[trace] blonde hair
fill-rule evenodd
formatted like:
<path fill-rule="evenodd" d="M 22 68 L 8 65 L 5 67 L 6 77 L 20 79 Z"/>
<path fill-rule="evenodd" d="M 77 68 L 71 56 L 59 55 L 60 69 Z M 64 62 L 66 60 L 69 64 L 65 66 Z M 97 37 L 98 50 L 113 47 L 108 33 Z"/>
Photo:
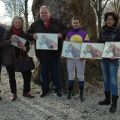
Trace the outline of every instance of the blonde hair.
<path fill-rule="evenodd" d="M 24 26 L 24 19 L 20 16 L 15 16 L 12 21 L 11 26 L 11 27 L 14 26 L 14 21 L 17 19 L 21 20 L 22 24 L 22 28 L 21 26 L 22 30 Z"/>

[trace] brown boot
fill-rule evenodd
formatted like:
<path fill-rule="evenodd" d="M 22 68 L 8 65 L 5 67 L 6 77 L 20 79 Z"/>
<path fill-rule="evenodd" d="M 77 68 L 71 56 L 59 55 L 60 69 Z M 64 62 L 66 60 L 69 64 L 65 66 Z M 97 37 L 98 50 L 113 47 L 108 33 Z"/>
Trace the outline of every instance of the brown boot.
<path fill-rule="evenodd" d="M 36 96 L 31 95 L 31 93 L 29 91 L 28 93 L 24 93 L 23 96 L 26 97 L 30 98 L 34 98 Z"/>
<path fill-rule="evenodd" d="M 15 94 L 14 93 L 11 99 L 11 101 L 15 101 L 17 99 L 17 95 Z"/>

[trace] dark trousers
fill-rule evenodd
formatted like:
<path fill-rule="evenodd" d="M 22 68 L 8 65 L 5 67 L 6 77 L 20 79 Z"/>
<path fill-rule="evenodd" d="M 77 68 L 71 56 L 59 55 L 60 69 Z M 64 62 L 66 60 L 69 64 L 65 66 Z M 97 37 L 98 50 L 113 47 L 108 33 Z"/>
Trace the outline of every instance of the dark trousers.
<path fill-rule="evenodd" d="M 0 72 L 1 74 L 1 69 L 2 67 L 0 63 Z"/>
<path fill-rule="evenodd" d="M 0 77 L 1 75 L 1 71 L 2 67 L 1 60 L 0 61 Z"/>
<path fill-rule="evenodd" d="M 15 72 L 14 67 L 8 66 L 6 68 L 9 76 L 9 80 L 11 92 L 14 94 L 17 94 L 17 89 L 15 76 Z M 23 89 L 23 94 L 25 94 L 29 92 L 30 92 L 30 86 L 31 74 L 32 76 L 31 71 L 27 71 L 25 72 L 21 72 L 23 77 L 24 82 Z"/>
<path fill-rule="evenodd" d="M 0 63 L 0 82 L 1 82 L 1 67 L 2 69 L 1 61 Z M 0 95 L 1 93 L 1 88 L 0 90 Z M 0 84 L 1 84 L 1 83 L 0 83 Z"/>
<path fill-rule="evenodd" d="M 60 62 L 59 58 L 49 57 L 50 58 L 42 59 L 40 61 L 41 74 L 42 84 L 42 90 L 44 91 L 48 91 L 49 89 L 49 76 L 50 78 L 50 79 L 52 82 L 55 88 L 55 90 L 56 92 L 60 90 L 61 89 L 60 80 Z"/>

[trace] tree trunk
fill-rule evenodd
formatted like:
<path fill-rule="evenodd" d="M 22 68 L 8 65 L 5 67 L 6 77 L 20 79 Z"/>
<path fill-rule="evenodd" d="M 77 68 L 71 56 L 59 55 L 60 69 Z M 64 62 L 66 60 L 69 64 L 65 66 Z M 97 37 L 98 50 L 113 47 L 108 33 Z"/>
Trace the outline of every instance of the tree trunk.
<path fill-rule="evenodd" d="M 101 25 L 102 15 L 99 13 L 97 13 L 98 19 L 98 37 L 100 35 L 101 31 Z"/>
<path fill-rule="evenodd" d="M 25 19 L 25 23 L 26 29 L 27 31 L 29 26 L 28 23 L 28 0 L 25 0 L 25 14 L 24 12 Z"/>

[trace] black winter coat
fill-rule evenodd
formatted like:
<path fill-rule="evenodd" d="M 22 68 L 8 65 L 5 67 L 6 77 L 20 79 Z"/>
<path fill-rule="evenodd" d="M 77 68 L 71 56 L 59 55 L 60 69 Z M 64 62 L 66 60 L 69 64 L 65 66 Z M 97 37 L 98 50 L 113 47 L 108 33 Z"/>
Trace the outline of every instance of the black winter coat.
<path fill-rule="evenodd" d="M 5 31 L 5 27 L 4 29 L 1 25 L 0 28 L 0 41 L 1 41 Z M 0 66 L 1 64 L 1 60 L 2 58 L 1 53 L 2 49 L 0 47 Z"/>
<path fill-rule="evenodd" d="M 118 42 L 119 41 L 120 43 L 120 28 L 116 26 L 111 27 L 103 26 L 100 37 L 100 42 L 104 43 L 107 42 Z"/>
<path fill-rule="evenodd" d="M 13 34 L 9 32 L 11 31 L 9 30 L 7 31 L 6 31 L 1 41 L 0 40 L 1 55 L 2 60 L 1 60 L 3 65 L 8 66 L 9 65 L 13 65 L 15 61 L 16 58 L 20 57 L 20 55 L 22 55 L 26 56 L 28 51 L 29 51 L 30 47 L 29 48 L 29 43 L 27 34 L 26 34 L 22 31 L 20 35 L 19 36 L 27 40 L 26 44 L 25 45 L 27 49 L 28 50 L 24 52 L 20 49 L 12 45 L 11 44 L 11 38 Z"/>
<path fill-rule="evenodd" d="M 44 24 L 42 20 L 40 19 L 31 24 L 30 29 L 28 31 L 29 34 L 40 33 L 57 33 L 55 34 L 60 33 L 64 36 L 63 38 L 65 38 L 65 28 L 60 22 L 59 20 L 52 18 L 50 20 L 50 25 L 49 23 L 48 29 L 46 29 Z M 61 54 L 62 48 L 63 39 L 60 39 L 59 37 L 58 42 L 58 50 L 53 50 L 55 51 L 49 50 L 36 50 L 36 54 L 37 58 L 42 59 L 46 58 L 47 57 L 57 57 L 59 58 Z"/>

